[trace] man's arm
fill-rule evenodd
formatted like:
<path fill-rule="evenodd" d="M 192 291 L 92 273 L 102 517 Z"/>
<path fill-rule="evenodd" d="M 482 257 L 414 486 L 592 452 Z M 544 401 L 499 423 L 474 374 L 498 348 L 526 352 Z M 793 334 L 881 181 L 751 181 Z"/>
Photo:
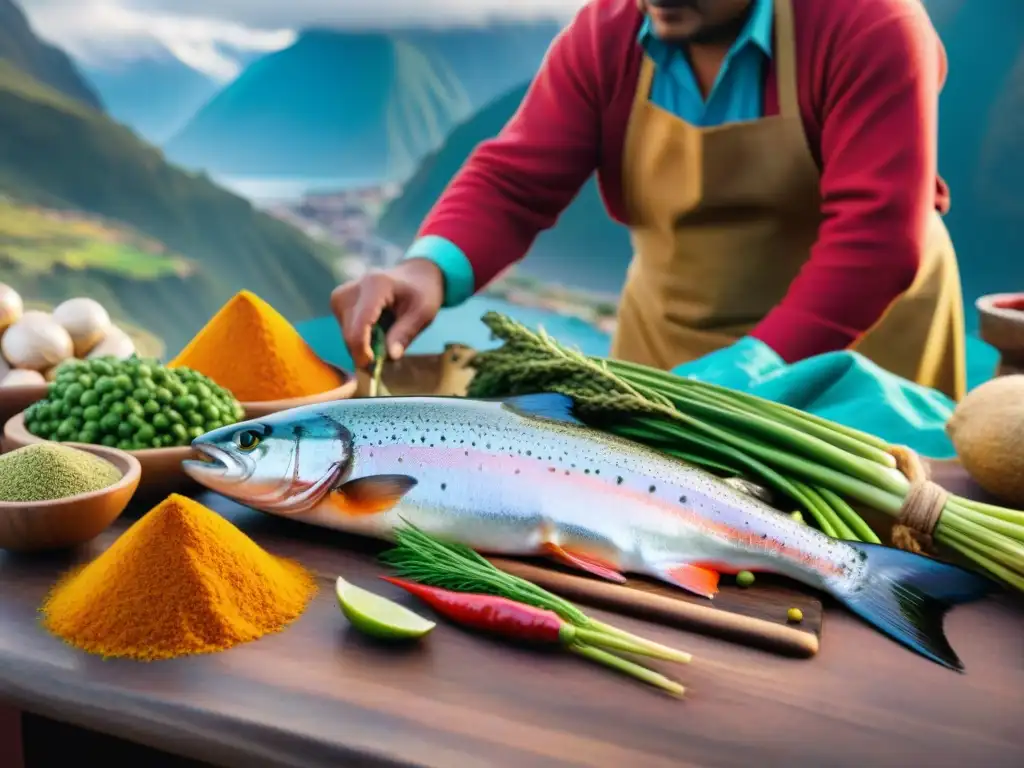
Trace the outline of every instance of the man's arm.
<path fill-rule="evenodd" d="M 810 258 L 782 301 L 750 334 L 770 346 L 788 363 L 850 346 L 877 322 L 892 303 L 910 287 L 917 274 L 929 216 L 936 203 L 938 94 L 945 75 L 945 55 L 923 7 L 905 2 L 875 2 L 841 34 L 845 41 L 835 52 L 826 84 L 821 144 L 823 221 Z"/>
<path fill-rule="evenodd" d="M 555 40 L 517 112 L 496 138 L 480 144 L 457 174 L 425 220 L 417 240 L 408 251 L 407 258 L 427 258 L 436 262 L 445 276 L 445 305 L 459 304 L 509 266 L 523 258 L 540 232 L 553 226 L 597 166 L 600 150 L 600 90 L 594 14 L 588 5 Z"/>

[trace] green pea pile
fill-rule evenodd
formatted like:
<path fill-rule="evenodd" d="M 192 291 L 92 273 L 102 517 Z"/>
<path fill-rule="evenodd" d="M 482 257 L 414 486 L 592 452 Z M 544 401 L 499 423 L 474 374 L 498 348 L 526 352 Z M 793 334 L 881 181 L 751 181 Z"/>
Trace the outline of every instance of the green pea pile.
<path fill-rule="evenodd" d="M 104 358 L 68 361 L 60 366 L 45 398 L 25 410 L 25 425 L 30 433 L 47 440 L 96 444 L 127 450 L 137 450 L 189 445 L 192 440 L 207 432 L 243 419 L 243 409 L 232 394 L 203 375 L 188 368 L 166 368 L 155 360 L 133 357 L 128 359 Z"/>

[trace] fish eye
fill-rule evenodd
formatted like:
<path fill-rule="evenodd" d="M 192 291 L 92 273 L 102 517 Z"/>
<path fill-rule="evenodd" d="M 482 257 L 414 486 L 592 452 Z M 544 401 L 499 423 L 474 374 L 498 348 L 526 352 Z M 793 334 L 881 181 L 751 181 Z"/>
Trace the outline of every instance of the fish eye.
<path fill-rule="evenodd" d="M 243 451 L 248 452 L 253 450 L 261 443 L 261 438 L 259 434 L 251 430 L 245 430 L 235 434 L 235 444 Z"/>

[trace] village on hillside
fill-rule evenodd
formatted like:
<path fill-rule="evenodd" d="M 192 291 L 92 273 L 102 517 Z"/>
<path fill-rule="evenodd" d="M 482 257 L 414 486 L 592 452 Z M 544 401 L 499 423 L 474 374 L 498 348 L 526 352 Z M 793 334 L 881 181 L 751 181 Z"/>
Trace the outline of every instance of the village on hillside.
<path fill-rule="evenodd" d="M 270 214 L 296 227 L 312 238 L 329 244 L 342 251 L 337 272 L 353 280 L 371 269 L 386 267 L 398 262 L 404 251 L 376 234 L 376 223 L 387 204 L 402 191 L 399 185 L 392 184 L 387 186 L 366 187 L 326 192 L 309 193 L 294 201 L 282 200 L 264 203 L 264 209 Z M 487 294 L 520 306 L 543 309 L 567 316 L 578 317 L 608 334 L 614 330 L 616 297 L 538 281 L 517 273 L 514 266 L 485 289 Z"/>

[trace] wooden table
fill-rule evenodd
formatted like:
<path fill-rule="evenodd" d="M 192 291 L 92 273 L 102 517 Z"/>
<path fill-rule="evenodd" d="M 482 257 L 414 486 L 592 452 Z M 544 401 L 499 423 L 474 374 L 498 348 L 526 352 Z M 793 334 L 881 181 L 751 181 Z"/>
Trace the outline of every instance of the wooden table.
<path fill-rule="evenodd" d="M 521 651 L 441 625 L 423 645 L 403 650 L 378 646 L 349 631 L 335 604 L 330 583 L 338 573 L 360 585 L 382 588 L 372 556 L 350 549 L 351 541 L 327 532 L 258 515 L 215 498 L 206 498 L 271 552 L 298 558 L 323 575 L 323 590 L 302 620 L 285 632 L 222 654 L 149 664 L 100 660 L 66 647 L 38 627 L 35 610 L 68 558 L 26 559 L 0 554 L 0 703 L 177 754 L 227 766 L 291 766 L 313 768 L 354 764 L 454 766 L 472 765 L 731 766 L 1001 766 L 1024 765 L 1024 617 L 1019 599 L 1004 596 L 955 610 L 947 622 L 947 634 L 967 665 L 967 675 L 957 675 L 907 652 L 835 607 L 830 607 L 820 656 L 810 660 L 791 660 L 715 640 L 617 618 L 620 625 L 693 651 L 696 661 L 678 671 L 690 694 L 681 702 L 574 658 Z M 962 491 L 964 482 L 954 468 L 945 467 L 939 478 Z M 96 546 L 102 546 L 129 523 L 125 520 Z"/>

